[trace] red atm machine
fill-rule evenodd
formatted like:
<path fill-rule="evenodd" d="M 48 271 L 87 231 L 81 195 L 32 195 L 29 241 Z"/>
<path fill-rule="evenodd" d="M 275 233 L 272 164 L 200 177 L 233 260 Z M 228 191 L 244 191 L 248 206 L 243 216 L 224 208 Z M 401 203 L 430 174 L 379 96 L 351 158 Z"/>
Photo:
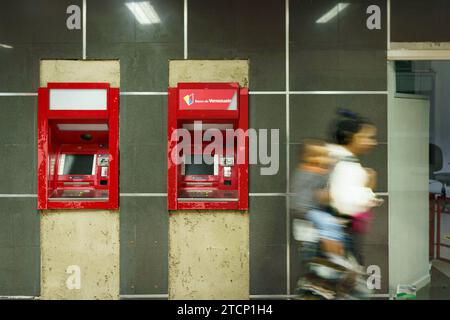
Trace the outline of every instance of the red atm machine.
<path fill-rule="evenodd" d="M 38 95 L 38 209 L 119 209 L 118 170 L 119 153 L 118 142 L 119 116 L 119 88 L 110 88 L 109 83 L 48 83 L 47 87 L 39 88 Z"/>
<path fill-rule="evenodd" d="M 178 83 L 177 87 L 168 89 L 168 210 L 187 210 L 191 209 L 202 210 L 210 209 L 223 210 L 248 210 L 248 88 L 241 88 L 238 83 Z"/>

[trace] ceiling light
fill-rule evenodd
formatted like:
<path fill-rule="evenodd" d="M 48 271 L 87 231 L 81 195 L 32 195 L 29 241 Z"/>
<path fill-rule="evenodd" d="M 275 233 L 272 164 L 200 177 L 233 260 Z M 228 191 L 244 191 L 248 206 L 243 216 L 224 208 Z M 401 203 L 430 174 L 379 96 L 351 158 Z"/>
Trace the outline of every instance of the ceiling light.
<path fill-rule="evenodd" d="M 326 23 L 338 15 L 338 13 L 345 9 L 349 4 L 350 3 L 339 3 L 335 6 L 332 9 L 326 13 L 315 22 L 317 23 Z"/>
<path fill-rule="evenodd" d="M 151 4 L 147 1 L 144 1 L 140 2 L 129 2 L 125 4 L 128 8 L 133 14 L 137 20 L 140 24 L 152 24 L 161 23 L 160 19 L 158 15 Z"/>

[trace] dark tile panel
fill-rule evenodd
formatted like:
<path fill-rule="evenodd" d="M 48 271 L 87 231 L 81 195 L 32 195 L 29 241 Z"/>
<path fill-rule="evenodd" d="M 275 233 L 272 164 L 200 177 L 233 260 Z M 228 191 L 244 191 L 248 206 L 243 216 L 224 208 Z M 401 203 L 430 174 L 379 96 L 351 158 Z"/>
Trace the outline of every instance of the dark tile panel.
<path fill-rule="evenodd" d="M 0 198 L 0 223 L 1 227 L 0 246 L 0 295 L 12 295 L 35 296 L 39 295 L 40 287 L 40 259 L 39 236 L 40 229 L 39 215 L 36 209 L 36 199 L 32 198 Z"/>
<path fill-rule="evenodd" d="M 148 24 L 141 24 L 136 18 L 126 4 L 132 2 L 124 0 L 111 0 L 106 4 L 101 0 L 89 0 L 88 11 L 87 30 L 89 30 L 87 37 L 88 44 L 93 43 L 123 43 L 146 42 L 160 43 L 175 42 L 183 43 L 183 1 L 171 0 L 153 0 L 148 3 L 159 18 L 159 21 L 152 21 Z"/>
<path fill-rule="evenodd" d="M 14 223 L 14 215 L 6 208 L 2 208 L 1 211 L 1 219 L 2 223 L 0 225 L 0 247 L 12 247 L 14 243 L 14 233 L 12 232 Z"/>
<path fill-rule="evenodd" d="M 374 50 L 340 50 L 338 54 L 339 62 L 339 82 L 334 90 L 349 91 L 387 91 L 387 51 L 383 49 L 381 50 Z"/>
<path fill-rule="evenodd" d="M 389 198 L 386 196 L 381 197 L 384 201 L 383 205 L 379 207 L 373 209 L 373 219 L 369 226 L 368 232 L 364 238 L 364 242 L 367 244 L 379 244 L 388 245 L 388 239 L 389 207 Z"/>
<path fill-rule="evenodd" d="M 290 72 L 289 76 L 290 82 L 290 90 L 297 91 L 325 90 L 336 91 L 339 86 L 340 71 L 339 66 L 339 51 L 332 49 L 307 49 L 300 45 L 293 44 L 290 48 Z"/>
<path fill-rule="evenodd" d="M 135 182 L 136 188 L 135 192 L 152 193 L 152 192 L 161 193 L 167 191 L 167 144 L 156 144 L 152 145 L 148 145 L 136 146 L 135 165 L 133 170 L 135 171 Z"/>
<path fill-rule="evenodd" d="M 193 0 L 189 2 L 188 11 L 189 23 L 188 27 L 189 35 L 189 41 L 195 43 L 201 42 L 216 43 L 221 43 L 229 45 L 237 44 L 239 46 L 243 45 L 245 46 L 259 44 L 271 44 L 279 46 L 284 46 L 285 21 L 285 7 L 284 2 L 273 0 L 266 0 L 260 1 L 256 0 L 242 1 L 235 0 L 224 2 L 213 2 L 205 0 Z"/>
<path fill-rule="evenodd" d="M 39 246 L 33 247 L 25 246 L 27 247 L 18 247 L 14 249 L 14 271 L 13 269 L 14 286 L 8 290 L 8 295 L 31 296 L 40 296 L 40 250 Z"/>
<path fill-rule="evenodd" d="M 350 4 L 338 17 L 338 21 L 339 47 L 348 49 L 352 48 L 357 49 L 381 49 L 386 50 L 387 46 L 387 0 L 354 0 L 345 2 Z M 377 5 L 380 9 L 380 22 L 381 29 L 369 29 L 367 26 L 367 20 L 372 14 L 367 14 L 367 8 L 373 5 Z"/>
<path fill-rule="evenodd" d="M 35 145 L 4 144 L 6 145 L 0 145 L 0 168 L 4 168 L 0 172 L 0 193 L 13 194 L 31 194 L 36 193 L 36 150 Z M 9 168 L 6 171 L 5 168 Z"/>
<path fill-rule="evenodd" d="M 302 0 L 291 0 L 289 9 L 290 15 L 290 41 L 305 48 L 326 49 L 336 48 L 339 43 L 339 39 L 338 18 L 332 19 L 327 23 L 319 24 L 315 22 L 338 3 L 334 0 L 322 0 L 318 1 Z"/>
<path fill-rule="evenodd" d="M 374 294 L 384 294 L 388 293 L 389 287 L 389 253 L 387 244 L 368 244 L 363 247 L 364 264 L 366 267 L 366 271 L 368 266 L 379 266 L 381 273 L 381 288 L 374 290 Z"/>
<path fill-rule="evenodd" d="M 132 295 L 136 294 L 136 279 L 135 281 L 136 273 L 136 261 L 138 257 L 136 253 L 136 248 L 135 241 L 128 240 L 134 244 L 125 244 L 123 238 L 121 230 L 121 243 L 120 252 L 121 250 L 120 259 L 120 295 Z M 123 228 L 122 224 L 121 222 L 121 228 Z"/>
<path fill-rule="evenodd" d="M 291 244 L 289 249 L 290 253 L 290 260 L 289 258 L 290 264 L 290 294 L 296 294 L 297 283 L 301 276 L 305 275 L 305 269 L 304 264 L 301 258 L 301 252 L 300 243 L 294 240 L 291 231 Z M 291 229 L 292 231 L 292 226 Z"/>
<path fill-rule="evenodd" d="M 250 59 L 250 89 L 255 90 L 285 90 L 285 65 L 284 30 L 285 26 L 284 19 L 284 3 L 276 0 L 256 1 L 239 1 L 215 2 L 199 0 L 189 1 L 189 14 L 188 37 L 189 41 L 188 56 L 192 59 Z M 253 9 L 258 6 L 258 10 Z"/>
<path fill-rule="evenodd" d="M 262 129 L 268 129 L 269 133 L 271 129 L 278 129 L 280 138 L 279 142 L 282 143 L 286 141 L 286 99 L 285 95 L 265 95 L 250 95 L 249 102 L 249 127 L 257 130 Z"/>
<path fill-rule="evenodd" d="M 381 142 L 387 142 L 387 95 L 382 94 L 380 95 L 290 95 L 290 143 L 302 143 L 305 138 L 329 139 L 332 121 L 336 120 L 336 112 L 338 108 L 343 108 L 351 110 L 367 118 L 377 126 L 377 140 Z"/>
<path fill-rule="evenodd" d="M 272 196 L 268 197 L 250 196 L 250 246 L 252 250 L 254 245 L 262 246 L 271 245 L 282 245 L 286 243 L 286 198 L 283 196 Z"/>
<path fill-rule="evenodd" d="M 120 119 L 120 133 L 121 145 L 137 145 L 160 144 L 164 143 L 167 138 L 167 96 L 121 96 Z"/>
<path fill-rule="evenodd" d="M 0 12 L 0 38 L 3 44 L 36 43 L 80 43 L 82 39 L 82 30 L 69 30 L 66 23 L 71 14 L 67 13 L 68 6 L 77 5 L 82 10 L 82 0 L 21 0 L 2 0 L 2 9 Z M 80 11 L 80 19 L 82 16 Z"/>
<path fill-rule="evenodd" d="M 135 42 L 136 36 L 136 20 L 131 11 L 127 8 L 126 3 L 131 1 L 117 0 L 110 0 L 106 3 L 101 0 L 89 0 L 87 20 L 86 26 L 88 31 L 86 37 L 88 47 L 94 43 L 100 44 L 111 43 L 131 43 Z"/>
<path fill-rule="evenodd" d="M 293 192 L 294 188 L 294 184 L 295 174 L 297 167 L 302 157 L 303 151 L 303 144 L 290 144 L 289 147 L 289 153 L 290 159 L 289 157 L 290 180 L 290 184 L 289 188 L 290 192 Z M 293 200 L 291 198 L 291 204 Z"/>
<path fill-rule="evenodd" d="M 17 292 L 15 287 L 14 274 L 15 269 L 14 256 L 14 247 L 0 247 L 0 294 L 5 295 L 11 295 L 15 292 Z"/>
<path fill-rule="evenodd" d="M 25 198 L 0 198 L 0 213 L 2 229 L 0 246 L 10 246 L 12 247 L 39 246 L 40 242 L 40 238 L 39 234 L 40 230 L 40 218 L 37 209 L 37 203 L 36 198 L 29 197 Z"/>
<path fill-rule="evenodd" d="M 286 294 L 286 281 L 287 277 L 286 268 L 286 245 L 281 245 L 267 246 L 255 244 L 256 245 L 251 246 L 250 255 L 250 295 L 281 295 Z"/>
<path fill-rule="evenodd" d="M 120 144 L 120 169 L 119 174 L 120 192 L 125 193 L 136 192 L 135 173 L 135 165 L 136 145 L 127 145 L 121 141 Z"/>
<path fill-rule="evenodd" d="M 36 131 L 37 97 L 8 97 L 0 97 L 0 107 L 2 113 L 0 119 L 0 145 L 9 144 L 20 144 L 22 145 L 27 144 L 31 145 L 36 143 Z"/>
<path fill-rule="evenodd" d="M 250 95 L 249 127 L 255 129 L 258 134 L 258 140 L 250 144 L 251 149 L 257 154 L 263 149 L 260 146 L 262 134 L 260 130 L 267 129 L 267 142 L 262 146 L 266 146 L 269 156 L 273 153 L 270 147 L 272 134 L 271 129 L 278 129 L 279 139 L 275 147 L 278 149 L 279 158 L 277 165 L 274 158 L 272 164 L 273 168 L 278 168 L 276 174 L 272 175 L 262 175 L 261 168 L 271 166 L 262 164 L 259 157 L 257 164 L 251 164 L 249 168 L 250 178 L 250 192 L 286 192 L 286 145 L 282 142 L 286 141 L 285 101 L 285 97 L 281 95 Z"/>
<path fill-rule="evenodd" d="M 290 40 L 294 43 L 301 45 L 306 48 L 325 49 L 351 48 L 364 49 L 385 49 L 387 44 L 386 39 L 387 35 L 386 16 L 386 0 L 373 1 L 367 0 L 355 0 L 345 1 L 349 5 L 344 8 L 335 16 L 324 23 L 318 23 L 319 19 L 336 7 L 339 2 L 332 0 L 321 0 L 317 1 L 305 0 L 294 0 L 290 2 Z M 381 29 L 371 30 L 367 28 L 366 22 L 369 15 L 365 12 L 370 5 L 379 5 L 381 12 Z"/>
<path fill-rule="evenodd" d="M 10 49 L 0 49 L 0 92 L 15 92 L 30 91 L 34 88 L 38 88 L 38 83 L 33 83 L 32 79 L 38 79 L 38 74 L 36 74 L 37 69 L 35 68 L 30 70 L 29 59 L 29 47 L 25 45 L 15 45 Z"/>
<path fill-rule="evenodd" d="M 120 193 L 162 193 L 167 192 L 167 148 L 166 144 L 155 144 L 151 145 L 132 145 L 121 147 L 120 172 Z"/>
<path fill-rule="evenodd" d="M 22 44 L 14 45 L 12 49 L 0 49 L 0 76 L 0 92 L 36 92 L 39 85 L 39 76 L 40 60 L 45 59 L 82 59 L 82 47 L 81 42 L 76 44 L 70 43 L 59 43 L 55 44 L 51 43 Z"/>
<path fill-rule="evenodd" d="M 168 214 L 166 208 L 166 197 L 121 197 L 121 294 L 167 294 L 168 286 Z"/>
<path fill-rule="evenodd" d="M 249 191 L 252 193 L 282 193 L 286 192 L 286 144 L 274 145 L 274 147 L 279 149 L 279 158 L 277 163 L 277 159 L 273 156 L 269 164 L 262 164 L 258 159 L 258 164 L 249 164 Z M 269 148 L 269 155 L 274 154 Z"/>
<path fill-rule="evenodd" d="M 338 49 L 332 48 L 328 49 L 306 48 L 298 44 L 293 44 L 290 49 L 290 91 L 385 91 L 387 87 L 387 72 L 386 63 L 387 55 L 385 49 L 367 49 L 363 50 L 347 49 Z"/>
<path fill-rule="evenodd" d="M 368 154 L 361 157 L 361 164 L 365 167 L 373 168 L 377 173 L 377 185 L 375 189 L 376 192 L 387 192 L 388 170 L 388 155 L 387 144 L 380 144 Z"/>
<path fill-rule="evenodd" d="M 141 25 L 137 22 L 135 23 L 136 31 L 136 42 L 170 42 L 183 44 L 184 38 L 184 1 L 174 0 L 158 0 L 154 1 L 152 0 L 151 4 L 162 22 L 150 25 Z"/>
<path fill-rule="evenodd" d="M 386 90 L 386 49 L 387 45 L 386 24 L 386 1 L 369 1 L 361 0 L 345 1 L 349 5 L 335 17 L 325 23 L 316 22 L 339 3 L 337 1 L 325 0 L 318 1 L 302 0 L 290 1 L 291 6 L 290 11 L 291 16 L 290 27 L 290 90 L 297 91 L 321 90 L 326 91 L 344 90 L 348 91 L 357 90 L 371 91 Z M 378 5 L 381 10 L 381 30 L 369 30 L 366 25 L 367 15 L 366 10 L 371 5 Z"/>

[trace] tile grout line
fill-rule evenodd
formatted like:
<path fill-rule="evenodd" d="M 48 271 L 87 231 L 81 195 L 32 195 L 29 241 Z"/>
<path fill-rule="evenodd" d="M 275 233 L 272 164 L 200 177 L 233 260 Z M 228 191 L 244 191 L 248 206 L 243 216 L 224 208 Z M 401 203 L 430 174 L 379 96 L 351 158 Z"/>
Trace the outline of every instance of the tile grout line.
<path fill-rule="evenodd" d="M 169 294 L 119 294 L 119 299 L 129 300 L 144 299 L 167 299 L 169 296 Z M 296 298 L 296 295 L 271 294 L 263 295 L 251 295 L 250 293 L 249 298 L 252 299 L 283 299 Z M 9 296 L 0 296 L 0 300 L 4 299 L 9 300 L 39 300 L 41 296 L 16 296 L 13 295 Z M 389 297 L 389 294 L 370 294 L 369 297 L 378 298 Z"/>
<path fill-rule="evenodd" d="M 184 0 L 184 59 L 186 60 L 188 57 L 188 0 Z"/>
<path fill-rule="evenodd" d="M 28 96 L 35 96 L 39 95 L 37 93 L 29 92 L 0 92 L 0 97 L 4 96 L 5 97 L 11 97 Z"/>
<path fill-rule="evenodd" d="M 37 194 L 0 194 L 0 198 L 36 198 L 37 196 Z"/>
<path fill-rule="evenodd" d="M 167 193 L 141 193 L 135 192 L 137 193 L 120 193 L 120 197 L 163 197 L 167 196 Z M 290 197 L 294 195 L 293 193 L 249 193 L 249 196 L 254 197 Z M 5 194 L 0 194 L 0 198 L 33 198 L 37 197 L 37 194 L 25 194 L 3 193 Z M 380 196 L 389 197 L 389 192 L 375 192 L 376 195 Z"/>
<path fill-rule="evenodd" d="M 286 91 L 249 91 L 249 95 L 285 95 L 286 93 Z"/>
<path fill-rule="evenodd" d="M 389 0 L 387 0 L 387 50 L 389 51 L 391 48 L 390 42 L 391 40 L 390 30 L 391 30 L 390 22 L 391 16 L 391 1 Z"/>
<path fill-rule="evenodd" d="M 168 298 L 168 294 L 125 294 L 120 296 L 121 299 L 159 299 Z M 299 297 L 296 295 L 274 294 L 255 294 L 257 295 L 251 294 L 250 293 L 249 298 L 252 299 L 287 299 Z M 369 297 L 374 298 L 385 298 L 389 297 L 389 294 L 384 294 L 380 293 L 382 294 L 370 294 Z"/>
<path fill-rule="evenodd" d="M 366 95 L 387 95 L 388 91 L 366 90 L 355 91 L 347 90 L 338 90 L 334 91 L 324 90 L 318 90 L 314 91 L 289 91 L 289 94 L 300 95 L 347 95 L 345 94 L 354 95 L 359 95 L 357 94 Z"/>
<path fill-rule="evenodd" d="M 345 94 L 353 95 L 357 94 L 366 95 L 378 94 L 383 95 L 389 93 L 386 91 L 249 91 L 249 95 L 347 95 Z M 134 95 L 138 96 L 159 95 L 167 95 L 167 91 L 122 91 L 119 95 Z M 31 92 L 0 92 L 0 96 L 37 96 L 37 93 Z"/>
<path fill-rule="evenodd" d="M 83 21 L 82 40 L 82 54 L 83 60 L 86 60 L 86 28 L 87 22 L 86 24 L 87 10 L 87 5 L 86 1 L 88 0 L 83 0 L 83 5 L 82 3 L 83 9 L 82 7 Z"/>
<path fill-rule="evenodd" d="M 149 96 L 168 95 L 168 93 L 163 91 L 156 91 L 140 92 L 134 91 L 136 92 L 120 92 L 119 94 L 122 96 Z"/>
<path fill-rule="evenodd" d="M 285 77 L 286 95 L 285 97 L 286 101 L 286 168 L 286 192 L 288 195 L 290 188 L 290 171 L 289 140 L 290 136 L 289 132 L 290 128 L 290 115 L 289 111 L 290 107 L 290 98 L 289 69 L 289 4 L 290 6 L 289 0 L 285 0 L 285 55 L 286 59 L 285 64 L 286 79 Z M 286 196 L 286 265 L 286 291 L 287 295 L 290 295 L 290 236 L 290 198 Z"/>
<path fill-rule="evenodd" d="M 120 193 L 120 196 L 123 197 L 166 197 L 167 195 L 167 193 Z"/>

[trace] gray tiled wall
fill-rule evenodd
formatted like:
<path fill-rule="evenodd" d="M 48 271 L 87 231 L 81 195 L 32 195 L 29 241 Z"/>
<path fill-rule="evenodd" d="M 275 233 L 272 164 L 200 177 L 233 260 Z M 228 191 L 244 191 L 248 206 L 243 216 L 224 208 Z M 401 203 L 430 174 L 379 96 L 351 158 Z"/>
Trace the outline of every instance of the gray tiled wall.
<path fill-rule="evenodd" d="M 387 192 L 386 95 L 357 95 L 281 94 L 259 95 L 250 95 L 250 127 L 280 129 L 280 170 L 276 176 L 259 176 L 259 166 L 250 167 L 250 192 L 282 194 L 273 196 L 251 196 L 250 202 L 250 286 L 252 295 L 287 294 L 288 278 L 292 293 L 295 284 L 297 259 L 294 244 L 290 248 L 290 274 L 288 274 L 288 231 L 286 227 L 286 182 L 296 163 L 296 157 L 305 137 L 325 138 L 335 108 L 342 107 L 353 109 L 370 118 L 378 127 L 380 144 L 372 154 L 363 159 L 364 163 L 377 169 L 379 173 L 379 192 Z M 343 90 L 386 91 L 386 1 L 349 0 L 350 6 L 331 22 L 319 25 L 315 21 L 338 2 L 333 0 L 290 0 L 289 87 L 291 91 Z M 218 1 L 188 0 L 188 59 L 250 59 L 250 91 L 284 91 L 286 87 L 285 16 L 285 1 L 275 0 Z M 168 59 L 183 59 L 183 0 L 150 0 L 163 23 L 145 26 L 138 24 L 124 4 L 129 0 L 87 0 L 87 59 L 121 59 L 121 92 L 166 91 L 168 80 Z M 0 5 L 0 43 L 10 44 L 14 49 L 0 48 L 0 92 L 35 92 L 38 86 L 39 59 L 82 59 L 82 32 L 65 28 L 67 6 L 74 4 L 81 5 L 82 0 L 3 0 Z M 121 196 L 121 294 L 167 294 L 167 223 L 166 198 L 159 196 L 145 197 Z M 120 193 L 166 193 L 166 96 L 134 96 L 122 95 L 120 119 Z M 0 198 L 0 295 L 39 295 L 39 219 L 34 198 Z M 36 194 L 35 153 L 36 97 L 0 97 L 0 194 Z M 377 212 L 373 230 L 366 244 L 368 261 L 383 267 L 383 281 L 387 281 L 387 204 Z M 365 26 L 365 7 L 376 3 L 382 7 L 382 30 L 369 31 Z M 285 110 L 287 101 L 290 106 L 288 115 Z M 290 130 L 286 132 L 288 119 Z"/>
<path fill-rule="evenodd" d="M 327 90 L 386 90 L 386 13 L 382 15 L 382 30 L 369 30 L 366 26 L 366 10 L 369 5 L 380 5 L 381 10 L 385 13 L 386 1 L 372 1 L 360 0 L 344 1 L 349 4 L 336 18 L 322 24 L 315 23 L 319 18 L 335 6 L 339 1 L 327 0 L 318 1 L 302 0 L 292 0 L 290 10 L 290 55 L 290 89 L 294 91 Z"/>

